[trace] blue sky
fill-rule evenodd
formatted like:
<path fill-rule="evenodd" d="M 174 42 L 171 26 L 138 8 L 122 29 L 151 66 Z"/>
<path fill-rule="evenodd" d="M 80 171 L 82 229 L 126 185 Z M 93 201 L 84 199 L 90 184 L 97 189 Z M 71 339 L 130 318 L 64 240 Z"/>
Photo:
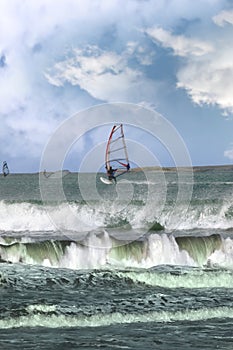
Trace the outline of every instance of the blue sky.
<path fill-rule="evenodd" d="M 41 156 L 45 146 L 59 125 L 73 115 L 88 108 L 105 103 L 120 102 L 137 104 L 155 110 L 172 123 L 183 139 L 188 149 L 193 165 L 232 164 L 233 158 L 233 0 L 126 0 L 36 0 L 0 0 L 0 118 L 1 122 L 0 141 L 0 160 L 7 160 L 12 172 L 33 172 L 39 170 Z M 76 171 L 76 166 L 97 138 L 100 142 L 109 136 L 105 131 L 97 137 L 94 130 L 73 148 L 80 156 L 68 156 L 65 166 Z M 169 157 L 158 147 L 156 156 L 164 166 L 170 165 Z"/>

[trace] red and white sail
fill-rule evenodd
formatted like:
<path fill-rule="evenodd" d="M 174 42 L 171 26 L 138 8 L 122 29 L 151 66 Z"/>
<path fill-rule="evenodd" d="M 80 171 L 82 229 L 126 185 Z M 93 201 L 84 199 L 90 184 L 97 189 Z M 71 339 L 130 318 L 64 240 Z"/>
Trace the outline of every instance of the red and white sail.
<path fill-rule="evenodd" d="M 123 126 L 122 124 L 118 125 L 114 125 L 111 131 L 108 141 L 106 149 L 105 162 L 105 164 L 107 172 L 109 171 L 111 167 L 116 171 L 115 173 L 115 177 L 116 177 L 123 174 L 124 173 L 129 171 L 130 167 L 125 139 L 124 135 Z"/>

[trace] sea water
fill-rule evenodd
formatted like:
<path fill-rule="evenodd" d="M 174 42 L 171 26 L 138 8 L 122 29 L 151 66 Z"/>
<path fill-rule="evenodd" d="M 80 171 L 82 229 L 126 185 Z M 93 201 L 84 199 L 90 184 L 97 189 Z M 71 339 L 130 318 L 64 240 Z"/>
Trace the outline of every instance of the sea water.
<path fill-rule="evenodd" d="M 100 180 L 100 174 L 59 173 L 47 177 L 37 174 L 11 174 L 0 179 L 0 349 L 176 349 L 233 349 L 233 275 L 233 171 L 211 168 L 204 171 L 180 173 L 176 171 L 160 172 L 156 171 L 134 172 L 123 176 L 113 185 L 105 185 Z"/>

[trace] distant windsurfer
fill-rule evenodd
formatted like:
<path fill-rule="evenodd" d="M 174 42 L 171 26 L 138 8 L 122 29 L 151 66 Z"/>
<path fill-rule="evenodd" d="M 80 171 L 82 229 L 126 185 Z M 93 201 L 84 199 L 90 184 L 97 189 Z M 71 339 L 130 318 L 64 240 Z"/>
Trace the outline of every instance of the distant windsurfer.
<path fill-rule="evenodd" d="M 48 174 L 45 168 L 43 174 L 47 179 L 51 174 Z"/>
<path fill-rule="evenodd" d="M 4 161 L 3 164 L 3 174 L 5 178 L 9 173 L 9 169 L 6 161 Z"/>

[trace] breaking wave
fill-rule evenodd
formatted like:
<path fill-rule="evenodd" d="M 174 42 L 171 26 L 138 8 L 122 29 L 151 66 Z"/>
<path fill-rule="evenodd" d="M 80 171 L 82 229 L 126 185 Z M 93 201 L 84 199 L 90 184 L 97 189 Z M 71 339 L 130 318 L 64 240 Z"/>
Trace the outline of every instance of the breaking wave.
<path fill-rule="evenodd" d="M 184 215 L 182 204 L 176 210 L 176 216 L 172 216 L 173 207 L 173 203 L 167 204 L 160 213 L 156 205 L 145 206 L 139 201 L 133 201 L 125 206 L 121 204 L 92 202 L 91 205 L 84 202 L 56 203 L 49 205 L 44 205 L 40 202 L 10 202 L 0 201 L 0 232 L 41 231 L 50 231 L 65 230 L 79 232 L 83 232 L 93 230 L 99 228 L 130 228 L 135 229 L 142 228 L 147 231 L 173 230 L 177 228 L 181 230 L 202 229 L 222 229 L 224 230 L 233 228 L 233 205 L 231 202 L 227 203 L 219 203 L 207 202 L 205 203 L 191 202 L 188 210 Z"/>
<path fill-rule="evenodd" d="M 36 240 L 24 238 L 2 237 L 0 245 L 0 256 L 2 262 L 6 262 L 30 264 L 36 264 L 53 267 L 77 269 L 128 267 L 141 268 L 149 268 L 160 265 L 195 266 L 214 266 L 233 267 L 233 240 L 230 238 L 222 238 L 219 234 L 214 234 L 209 236 L 195 237 L 185 236 L 176 237 L 164 233 L 147 235 L 139 240 L 131 241 L 120 240 L 106 232 L 96 234 L 88 234 L 80 241 L 55 239 L 45 240 Z"/>

